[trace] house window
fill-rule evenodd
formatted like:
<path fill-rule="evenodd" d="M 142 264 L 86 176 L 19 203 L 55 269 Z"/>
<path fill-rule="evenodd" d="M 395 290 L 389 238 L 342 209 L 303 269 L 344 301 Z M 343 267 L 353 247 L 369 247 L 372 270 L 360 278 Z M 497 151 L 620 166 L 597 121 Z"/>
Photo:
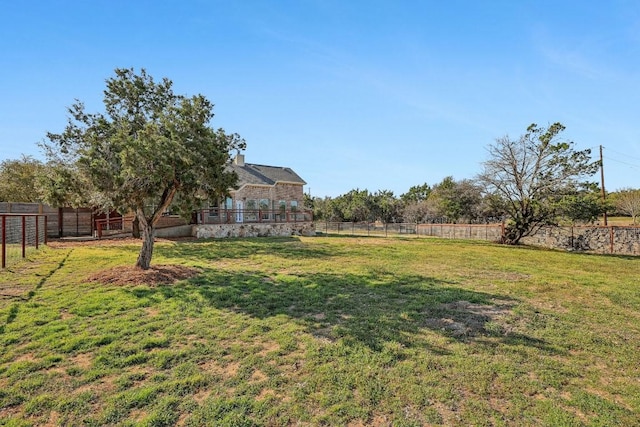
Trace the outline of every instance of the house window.
<path fill-rule="evenodd" d="M 231 197 L 227 197 L 225 201 L 226 209 L 228 210 L 232 210 L 233 208 L 233 199 Z"/>
<path fill-rule="evenodd" d="M 219 215 L 219 200 L 215 199 L 217 200 L 210 201 L 209 204 L 209 211 L 208 213 L 209 217 L 218 217 Z"/>
<path fill-rule="evenodd" d="M 245 210 L 245 220 L 248 221 L 255 221 L 257 218 L 257 212 L 258 208 L 257 205 L 257 201 L 251 199 L 246 201 Z"/>
<path fill-rule="evenodd" d="M 261 211 L 261 219 L 269 219 L 269 199 L 260 199 L 259 203 L 259 207 Z"/>
<path fill-rule="evenodd" d="M 290 204 L 291 210 L 292 212 L 296 212 L 298 209 L 298 201 L 291 201 Z"/>

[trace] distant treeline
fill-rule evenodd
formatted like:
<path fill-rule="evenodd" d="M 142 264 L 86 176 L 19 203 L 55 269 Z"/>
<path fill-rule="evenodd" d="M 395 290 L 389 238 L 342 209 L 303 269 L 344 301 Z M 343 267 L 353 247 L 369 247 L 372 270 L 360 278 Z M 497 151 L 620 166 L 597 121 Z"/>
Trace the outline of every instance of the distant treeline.
<path fill-rule="evenodd" d="M 481 184 L 471 179 L 456 180 L 452 177 L 446 177 L 439 183 L 432 186 L 426 183 L 410 187 L 406 193 L 397 196 L 390 190 L 380 190 L 373 192 L 366 190 L 355 189 L 336 197 L 314 197 L 306 196 L 305 207 L 314 211 L 314 219 L 325 221 L 371 222 L 378 221 L 390 223 L 482 223 L 502 221 L 505 217 L 505 201 L 494 194 L 486 193 Z M 605 211 L 610 215 L 635 217 L 640 208 L 640 190 L 624 189 L 607 195 L 607 202 L 603 204 L 601 192 L 597 186 L 591 186 L 573 194 L 559 196 L 557 204 L 558 223 L 593 223 Z"/>

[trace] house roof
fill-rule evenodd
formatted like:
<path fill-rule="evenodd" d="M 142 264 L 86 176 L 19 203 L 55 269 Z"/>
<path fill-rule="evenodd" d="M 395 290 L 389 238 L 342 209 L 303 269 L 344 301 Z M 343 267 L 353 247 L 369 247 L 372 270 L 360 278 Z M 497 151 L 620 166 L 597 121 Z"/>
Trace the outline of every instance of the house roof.
<path fill-rule="evenodd" d="M 278 182 L 283 182 L 304 185 L 307 183 L 291 169 L 287 167 L 268 166 L 264 165 L 245 163 L 241 166 L 235 163 L 230 165 L 230 168 L 238 174 L 238 187 L 249 184 L 258 185 L 274 185 Z"/>

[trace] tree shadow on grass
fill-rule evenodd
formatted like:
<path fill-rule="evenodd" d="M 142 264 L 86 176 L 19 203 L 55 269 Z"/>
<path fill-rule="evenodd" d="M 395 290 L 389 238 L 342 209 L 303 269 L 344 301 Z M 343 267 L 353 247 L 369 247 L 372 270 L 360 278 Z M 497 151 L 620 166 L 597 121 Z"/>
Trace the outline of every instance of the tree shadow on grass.
<path fill-rule="evenodd" d="M 308 332 L 320 338 L 332 341 L 340 339 L 363 344 L 375 351 L 383 350 L 385 343 L 396 342 L 406 347 L 418 346 L 436 352 L 444 351 L 432 345 L 425 331 L 431 331 L 455 341 L 494 345 L 496 340 L 502 344 L 532 346 L 547 352 L 557 354 L 559 350 L 538 339 L 510 330 L 502 325 L 512 314 L 511 309 L 518 301 L 500 296 L 456 287 L 454 283 L 417 275 L 397 275 L 372 273 L 367 275 L 314 273 L 272 277 L 260 274 L 223 272 L 209 269 L 198 276 L 180 284 L 130 290 L 135 297 L 153 300 L 166 299 L 178 299 L 195 306 L 200 304 L 221 309 L 227 309 L 261 319 L 282 315 L 288 316 L 303 325 Z"/>

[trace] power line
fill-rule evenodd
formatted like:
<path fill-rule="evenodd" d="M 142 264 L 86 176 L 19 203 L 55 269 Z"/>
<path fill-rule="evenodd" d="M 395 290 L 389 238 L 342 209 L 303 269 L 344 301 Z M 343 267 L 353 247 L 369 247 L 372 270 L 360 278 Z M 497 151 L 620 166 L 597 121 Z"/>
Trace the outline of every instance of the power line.
<path fill-rule="evenodd" d="M 612 152 L 625 157 L 625 158 L 629 158 L 640 161 L 640 157 L 638 157 L 632 156 L 627 153 L 623 153 L 606 147 L 602 147 L 605 149 L 610 152 Z"/>
<path fill-rule="evenodd" d="M 623 164 L 633 169 L 635 169 L 640 170 L 640 165 L 629 163 L 624 161 L 609 157 L 610 156 L 604 156 L 604 159 L 612 161 L 618 163 Z"/>

